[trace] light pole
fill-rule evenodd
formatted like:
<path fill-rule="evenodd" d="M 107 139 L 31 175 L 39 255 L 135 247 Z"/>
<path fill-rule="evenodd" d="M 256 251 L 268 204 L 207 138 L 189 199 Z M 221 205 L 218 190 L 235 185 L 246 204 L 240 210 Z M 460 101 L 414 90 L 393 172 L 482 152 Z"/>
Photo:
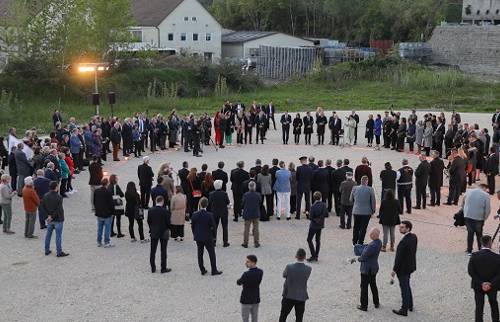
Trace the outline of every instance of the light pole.
<path fill-rule="evenodd" d="M 93 72 L 94 74 L 94 93 L 93 98 L 94 96 L 94 102 L 96 109 L 96 115 L 99 115 L 99 108 L 100 104 L 98 84 L 98 73 L 101 72 L 108 71 L 109 69 L 109 64 L 107 63 L 87 63 L 83 64 L 80 64 L 78 68 L 78 72 L 83 73 L 89 73 Z"/>

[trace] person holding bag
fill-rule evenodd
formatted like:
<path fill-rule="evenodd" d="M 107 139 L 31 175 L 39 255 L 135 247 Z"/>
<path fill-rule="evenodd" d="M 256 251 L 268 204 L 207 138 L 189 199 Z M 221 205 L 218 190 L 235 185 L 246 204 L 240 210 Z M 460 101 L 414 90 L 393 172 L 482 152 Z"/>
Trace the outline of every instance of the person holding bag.
<path fill-rule="evenodd" d="M 134 222 L 137 222 L 139 233 L 141 243 L 145 243 L 150 240 L 146 239 L 145 240 L 143 227 L 144 213 L 143 209 L 139 206 L 141 205 L 140 196 L 137 190 L 135 183 L 131 181 L 127 185 L 125 195 L 126 204 L 125 211 L 125 215 L 129 221 L 129 233 L 131 238 L 131 242 L 136 242 L 134 231 Z"/>
<path fill-rule="evenodd" d="M 124 205 L 123 200 L 124 194 L 118 184 L 118 178 L 116 174 L 112 174 L 109 179 L 108 191 L 112 194 L 113 198 L 114 210 L 111 228 L 111 237 L 117 236 L 117 238 L 121 238 L 125 236 L 121 232 L 121 217 L 124 213 Z M 114 231 L 114 226 L 116 220 L 117 235 Z"/>

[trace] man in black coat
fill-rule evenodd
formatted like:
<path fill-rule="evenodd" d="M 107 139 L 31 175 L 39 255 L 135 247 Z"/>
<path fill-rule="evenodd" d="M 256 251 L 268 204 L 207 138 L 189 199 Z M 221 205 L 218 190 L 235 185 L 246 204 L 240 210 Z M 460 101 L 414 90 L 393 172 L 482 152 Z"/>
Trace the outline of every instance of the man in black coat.
<path fill-rule="evenodd" d="M 332 163 L 331 159 L 327 159 L 325 163 L 325 168 L 327 169 L 328 173 L 328 189 L 327 200 L 328 210 L 329 214 L 332 210 L 333 206 L 333 200 L 332 196 L 333 196 L 332 178 L 333 172 L 336 170 L 332 167 Z"/>
<path fill-rule="evenodd" d="M 485 167 L 484 171 L 487 177 L 487 182 L 490 196 L 491 194 L 492 196 L 495 192 L 495 178 L 498 174 L 499 161 L 498 156 L 496 152 L 496 148 L 494 146 L 490 148 L 490 153 L 487 158 Z"/>
<path fill-rule="evenodd" d="M 306 145 L 311 145 L 311 136 L 313 132 L 314 120 L 312 116 L 311 117 L 310 112 L 307 112 L 303 119 L 304 128 L 305 142 Z"/>
<path fill-rule="evenodd" d="M 318 169 L 316 169 L 313 173 L 313 181 L 315 182 L 315 186 L 316 190 L 314 191 L 318 191 L 320 192 L 322 196 L 322 200 L 321 201 L 326 204 L 329 191 L 329 171 L 323 165 L 323 160 L 319 160 L 318 163 Z"/>
<path fill-rule="evenodd" d="M 110 131 L 110 139 L 112 144 L 113 156 L 113 161 L 120 161 L 119 157 L 118 159 L 118 155 L 119 147 L 121 142 L 120 123 L 116 122 Z"/>
<path fill-rule="evenodd" d="M 138 166 L 138 174 L 140 190 L 141 198 L 141 204 L 143 209 L 149 209 L 149 201 L 151 192 L 151 188 L 153 183 L 154 174 L 151 167 L 149 165 L 149 158 L 150 157 L 147 156 L 143 157 L 143 164 Z"/>
<path fill-rule="evenodd" d="M 274 116 L 276 112 L 276 109 L 271 100 L 267 106 L 264 110 L 267 120 L 272 120 L 274 129 L 275 131 L 276 129 L 275 119 Z"/>
<path fill-rule="evenodd" d="M 288 111 L 286 111 L 285 114 L 282 115 L 281 118 L 280 122 L 282 126 L 282 138 L 283 144 L 288 145 L 290 127 L 292 120 L 291 115 L 288 114 Z"/>
<path fill-rule="evenodd" d="M 213 186 L 214 184 L 215 191 L 211 192 L 209 196 L 209 200 L 208 209 L 214 216 L 215 223 L 214 238 L 214 244 L 216 244 L 217 238 L 217 233 L 219 222 L 221 222 L 223 231 L 223 247 L 227 247 L 231 245 L 228 242 L 228 207 L 230 203 L 227 193 L 225 191 L 221 190 L 223 185 L 222 180 L 215 180 Z"/>
<path fill-rule="evenodd" d="M 484 302 L 484 296 L 487 295 L 490 304 L 492 321 L 499 321 L 499 309 L 497 299 L 497 293 L 500 287 L 500 256 L 491 250 L 493 239 L 488 235 L 484 235 L 481 239 L 482 248 L 480 251 L 473 253 L 468 265 L 468 272 L 472 279 L 471 284 L 471 288 L 474 290 L 476 307 L 475 310 L 475 322 L 483 322 Z"/>
<path fill-rule="evenodd" d="M 430 165 L 425 155 L 421 154 L 419 158 L 421 162 L 415 171 L 415 175 L 416 197 L 416 205 L 414 209 L 426 209 L 426 190 L 430 172 Z"/>
<path fill-rule="evenodd" d="M 148 214 L 147 221 L 149 226 L 151 239 L 150 262 L 152 274 L 156 272 L 156 267 L 155 260 L 158 243 L 160 242 L 161 252 L 161 273 L 167 273 L 171 271 L 171 269 L 167 267 L 167 247 L 169 236 L 169 231 L 171 216 L 168 206 L 164 208 L 165 199 L 161 196 L 157 196 L 155 200 L 155 206 L 148 210 Z"/>
<path fill-rule="evenodd" d="M 417 236 L 411 232 L 412 226 L 411 222 L 407 221 L 402 221 L 399 227 L 400 233 L 404 235 L 401 240 L 397 248 L 393 270 L 391 274 L 393 279 L 397 274 L 401 290 L 402 300 L 402 307 L 398 310 L 393 310 L 393 313 L 398 315 L 407 316 L 408 310 L 413 312 L 413 299 L 410 281 L 411 274 L 416 271 L 416 262 L 417 242 L 418 244 Z"/>
<path fill-rule="evenodd" d="M 257 262 L 257 257 L 254 255 L 248 255 L 246 258 L 246 262 L 245 264 L 249 271 L 244 272 L 240 279 L 237 280 L 237 285 L 241 285 L 243 288 L 240 299 L 240 301 L 242 308 L 242 315 L 243 321 L 249 321 L 249 316 L 252 315 L 252 321 L 257 321 L 258 317 L 258 308 L 260 301 L 260 284 L 262 280 L 263 275 L 263 271 L 256 266 Z"/>
<path fill-rule="evenodd" d="M 443 156 L 442 155 L 442 151 L 445 132 L 445 125 L 439 116 L 437 126 L 434 131 L 432 135 L 432 141 L 433 149 L 437 151 L 439 153 L 439 157 Z"/>
<path fill-rule="evenodd" d="M 108 178 L 103 178 L 101 182 L 101 187 L 97 188 L 94 192 L 94 199 L 95 215 L 97 218 L 98 229 L 97 230 L 97 243 L 98 247 L 102 247 L 102 242 L 103 228 L 104 230 L 104 247 L 107 248 L 113 246 L 110 241 L 110 237 L 112 221 L 113 214 L 115 209 L 112 192 L 107 189 L 108 182 Z"/>
<path fill-rule="evenodd" d="M 433 151 L 432 154 L 433 159 L 430 163 L 430 169 L 429 178 L 428 182 L 430 191 L 430 206 L 440 205 L 441 192 L 441 188 L 443 185 L 443 173 L 445 166 L 443 161 L 440 157 L 439 151 Z"/>
<path fill-rule="evenodd" d="M 449 176 L 450 174 L 449 183 L 449 191 L 448 200 L 446 204 L 449 205 L 453 204 L 458 206 L 458 201 L 461 194 L 464 183 L 466 179 L 466 161 L 458 155 L 458 151 L 454 148 L 451 152 L 451 156 L 452 160 L 451 165 L 449 169 Z"/>
<path fill-rule="evenodd" d="M 297 202 L 296 213 L 296 219 L 298 220 L 300 219 L 302 196 L 304 195 L 306 205 L 305 210 L 306 214 L 308 215 L 310 209 L 311 199 L 311 183 L 313 176 L 313 170 L 307 163 L 307 157 L 304 156 L 299 159 L 302 164 L 296 169 L 297 192 L 297 197 L 296 204 Z"/>
<path fill-rule="evenodd" d="M 123 155 L 124 157 L 128 157 L 131 152 L 131 146 L 133 141 L 132 134 L 132 125 L 128 122 L 128 118 L 123 124 L 121 129 L 121 133 L 123 141 Z"/>
<path fill-rule="evenodd" d="M 340 184 L 345 180 L 345 175 L 346 171 L 343 171 L 346 169 L 343 169 L 342 164 L 342 160 L 338 159 L 336 163 L 337 169 L 335 169 L 332 173 L 331 179 L 332 185 L 331 185 L 334 198 L 335 206 L 335 212 L 337 216 L 340 216 L 341 194 L 339 188 L 340 188 Z"/>
<path fill-rule="evenodd" d="M 242 198 L 244 191 L 243 183 L 249 179 L 249 173 L 243 169 L 244 167 L 244 162 L 240 160 L 237 164 L 237 168 L 232 170 L 230 175 L 231 187 L 232 192 L 233 190 L 234 214 L 234 220 L 236 223 L 241 215 L 242 207 Z"/>
<path fill-rule="evenodd" d="M 218 275 L 222 274 L 222 271 L 218 271 L 216 263 L 216 257 L 213 240 L 214 241 L 215 222 L 213 214 L 207 211 L 208 199 L 204 197 L 200 201 L 200 210 L 194 213 L 191 219 L 191 226 L 194 239 L 196 242 L 197 246 L 198 264 L 202 275 L 206 275 L 207 271 L 204 266 L 203 257 L 204 249 L 206 249 L 209 255 L 211 266 L 211 275 Z"/>
<path fill-rule="evenodd" d="M 219 163 L 218 161 L 218 169 L 213 171 L 212 170 L 212 174 L 213 180 L 221 180 L 223 184 L 222 185 L 222 191 L 227 191 L 228 176 L 227 174 L 223 169 L 225 165 L 224 162 L 220 161 Z"/>

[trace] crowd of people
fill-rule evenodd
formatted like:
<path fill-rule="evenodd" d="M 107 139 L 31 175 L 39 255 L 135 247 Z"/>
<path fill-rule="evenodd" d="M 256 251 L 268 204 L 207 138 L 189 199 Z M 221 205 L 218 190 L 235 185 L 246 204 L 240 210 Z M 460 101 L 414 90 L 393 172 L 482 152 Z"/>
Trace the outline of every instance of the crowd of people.
<path fill-rule="evenodd" d="M 459 205 L 460 196 L 465 193 L 457 214 L 468 230 L 466 253 L 472 255 L 469 269 L 476 292 L 477 317 L 485 294 L 489 296 L 493 316 L 498 316 L 498 307 L 492 299 L 499 287 L 499 278 L 476 267 L 483 251 L 491 248 L 491 237 L 483 235 L 483 226 L 490 213 L 490 195 L 495 194 L 495 181 L 499 165 L 497 149 L 500 125 L 500 111 L 493 116 L 493 137 L 491 141 L 487 129 L 480 130 L 478 125 L 462 124 L 458 113 L 454 112 L 448 125 L 444 115 L 427 114 L 420 121 L 414 111 L 406 118 L 390 110 L 383 115 L 369 116 L 364 130 L 368 147 L 381 148 L 381 135 L 384 148 L 403 152 L 407 143 L 410 152 L 419 153 L 420 163 L 414 170 L 403 157 L 400 168 L 387 162 L 380 174 L 380 204 L 378 211 L 371 164 L 365 156 L 354 169 L 350 167 L 350 160 L 317 160 L 312 156 L 299 158 L 299 165 L 274 158 L 269 166 L 257 158 L 254 166 L 246 170 L 244 161 L 239 161 L 229 173 L 225 171 L 225 163 L 220 161 L 214 170 L 203 164 L 199 170 L 185 161 L 176 173 L 170 163 L 164 163 L 156 174 L 149 164 L 150 156 L 141 157 L 148 145 L 152 152 L 180 147 L 200 157 L 204 145 L 214 144 L 220 148 L 232 144 L 232 133 L 236 132 L 236 144 L 264 143 L 271 121 L 275 129 L 275 108 L 271 101 L 268 105 L 252 104 L 248 110 L 240 103 L 225 102 L 212 121 L 207 114 L 199 118 L 189 115 L 181 119 L 174 110 L 168 118 L 158 115 L 148 118 L 146 112 L 127 119 L 93 117 L 88 124 L 78 125 L 73 117 L 65 124 L 58 110 L 53 113 L 54 129 L 46 139 L 38 139 L 35 128 L 27 131 L 23 139 L 18 139 L 15 128 L 9 130 L 8 149 L 1 139 L 0 150 L 3 171 L 8 165 L 8 173 L 2 173 L 0 180 L 0 219 L 5 234 L 11 234 L 12 202 L 16 195 L 22 198 L 26 217 L 24 237 L 34 239 L 37 214 L 40 229 L 47 229 L 45 240 L 45 255 L 51 254 L 50 244 L 53 231 L 56 235 L 56 257 L 64 257 L 70 255 L 62 250 L 62 235 L 64 220 L 63 200 L 76 192 L 72 184 L 81 171 L 89 170 L 90 207 L 97 219 L 97 247 L 113 248 L 112 237 L 122 238 L 121 217 L 128 217 L 128 232 L 132 242 L 136 241 L 134 226 L 138 227 L 139 238 L 142 243 L 150 243 L 150 263 L 152 273 L 156 272 L 156 251 L 160 244 L 161 272 L 168 273 L 171 269 L 167 267 L 167 245 L 170 238 L 182 242 L 185 236 L 184 227 L 189 221 L 197 247 L 198 266 L 202 275 L 207 273 L 203 258 L 205 248 L 209 255 L 212 275 L 222 274 L 217 265 L 215 250 L 218 238 L 218 226 L 222 225 L 222 247 L 229 247 L 228 223 L 231 211 L 235 222 L 243 218 L 244 226 L 241 247 L 248 248 L 251 227 L 254 247 L 261 247 L 259 225 L 272 219 L 300 220 L 306 218 L 310 221 L 306 239 L 310 252 L 310 258 L 302 248 L 296 254 L 297 263 L 288 265 L 283 275 L 285 281 L 280 321 L 284 321 L 294 306 L 298 322 L 302 319 L 307 293 L 307 281 L 312 269 L 303 261 L 318 262 L 321 244 L 321 232 L 328 217 L 337 216 L 339 229 L 352 229 L 352 244 L 358 257 L 352 261 L 361 261 L 361 295 L 359 309 L 366 312 L 368 305 L 368 285 L 371 287 L 375 308 L 379 307 L 376 279 L 379 252 L 397 251 L 392 277 L 398 276 L 402 294 L 402 308 L 393 312 L 403 316 L 414 309 L 409 277 L 416 269 L 417 237 L 411 233 L 413 223 L 399 218 L 405 210 L 408 215 L 414 210 L 441 206 L 441 189 L 447 176 L 449 190 L 446 205 Z M 335 111 L 328 120 L 322 108 L 317 108 L 315 120 L 309 111 L 303 119 L 298 113 L 294 119 L 286 111 L 280 118 L 283 144 L 288 144 L 289 130 L 293 127 L 294 143 L 298 144 L 303 133 L 306 144 L 310 144 L 315 123 L 319 146 L 323 145 L 326 125 L 331 132 L 329 144 L 357 144 L 359 116 L 353 111 L 344 124 Z M 257 257 L 249 254 L 246 264 L 249 269 L 237 282 L 244 287 L 241 299 L 243 320 L 258 316 L 259 287 L 263 274 L 256 266 Z M 120 149 L 124 158 L 143 157 L 137 171 L 137 183 L 130 180 L 122 190 L 117 174 L 106 175 L 103 168 L 108 153 L 112 153 L 112 161 L 119 161 Z M 370 243 L 365 244 L 368 225 L 374 214 L 381 226 L 369 231 Z M 396 225 L 404 236 L 396 248 L 395 241 Z M 465 190 L 481 178 L 482 172 L 488 182 Z M 484 260 L 499 261 L 492 251 Z M 479 252 L 472 254 L 474 235 Z M 144 219 L 149 227 L 149 239 L 144 232 Z M 412 207 L 412 190 L 417 204 Z M 490 274 L 486 283 L 481 274 Z M 252 142 L 254 126 L 256 135 Z"/>

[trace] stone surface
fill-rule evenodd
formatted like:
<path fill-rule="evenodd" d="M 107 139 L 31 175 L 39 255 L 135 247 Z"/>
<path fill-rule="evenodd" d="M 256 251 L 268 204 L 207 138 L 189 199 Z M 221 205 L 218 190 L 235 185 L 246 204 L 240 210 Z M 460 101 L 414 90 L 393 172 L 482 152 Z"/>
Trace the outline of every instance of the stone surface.
<path fill-rule="evenodd" d="M 244 270 L 245 256 L 252 253 L 259 257 L 258 266 L 264 270 L 264 279 L 261 288 L 260 320 L 269 322 L 278 320 L 283 282 L 282 271 L 287 263 L 293 262 L 296 249 L 302 247 L 308 250 L 306 241 L 308 220 L 272 221 L 260 224 L 262 248 L 241 248 L 243 224 L 230 221 L 229 232 L 230 248 L 216 247 L 218 266 L 225 274 L 215 277 L 199 275 L 196 259 L 196 250 L 188 223 L 186 227 L 186 240 L 182 243 L 170 240 L 168 247 L 168 266 L 174 270 L 167 274 L 151 274 L 149 264 L 149 244 L 130 243 L 127 218 L 122 219 L 122 229 L 127 237 L 113 240 L 117 247 L 109 249 L 96 248 L 96 221 L 89 208 L 88 170 L 79 175 L 73 186 L 79 191 L 65 200 L 66 217 L 63 247 L 71 256 L 61 259 L 43 254 L 44 231 L 35 230 L 39 240 L 23 239 L 24 217 L 21 201 L 17 197 L 14 202 L 13 235 L 0 234 L 0 299 L 3 321 L 210 321 L 241 322 L 239 299 L 241 289 L 235 282 Z M 454 228 L 452 217 L 458 207 L 441 206 L 402 217 L 414 222 L 414 231 L 419 237 L 417 273 L 412 276 L 415 310 L 405 321 L 472 321 L 474 300 L 467 271 L 468 258 L 465 254 L 466 234 L 464 228 Z M 382 307 L 377 310 L 370 304 L 368 313 L 358 311 L 360 278 L 358 264 L 348 265 L 345 260 L 353 255 L 351 243 L 352 232 L 338 229 L 338 220 L 335 216 L 327 219 L 323 236 L 319 263 L 314 264 L 309 284 L 310 299 L 306 305 L 305 321 L 399 321 L 390 310 L 400 306 L 400 293 L 398 285 L 389 285 L 389 278 L 395 253 L 381 254 L 378 281 Z M 354 167 L 365 154 L 373 164 L 375 187 L 379 192 L 380 184 L 378 174 L 387 160 L 399 165 L 403 156 L 408 157 L 412 165 L 418 164 L 417 156 L 384 150 L 380 151 L 364 148 L 365 140 L 361 138 L 359 146 L 350 148 L 281 145 L 279 125 L 278 131 L 270 130 L 267 144 L 239 147 L 233 146 L 217 151 L 212 147 L 206 147 L 203 159 L 178 151 L 168 151 L 150 156 L 155 173 L 162 162 L 170 162 L 177 171 L 183 160 L 188 160 L 192 167 L 207 163 L 212 170 L 220 159 L 226 162 L 226 171 L 232 169 L 238 160 L 246 160 L 248 169 L 257 157 L 269 164 L 273 157 L 297 163 L 300 155 L 315 155 L 317 159 L 350 158 Z M 129 161 L 109 162 L 105 165 L 106 172 L 118 174 L 122 189 L 130 179 L 137 182 L 136 169 L 139 160 L 133 158 Z M 477 122 L 482 126 L 490 128 L 490 114 L 462 114 L 463 122 Z M 493 233 L 498 222 L 490 217 L 484 232 Z M 360 112 L 363 125 L 369 112 Z M 492 210 L 498 209 L 498 200 L 492 200 Z M 378 226 L 377 219 L 373 218 L 369 226 Z M 489 320 L 489 309 L 487 304 L 485 320 Z M 208 268 L 208 255 L 204 256 Z"/>

